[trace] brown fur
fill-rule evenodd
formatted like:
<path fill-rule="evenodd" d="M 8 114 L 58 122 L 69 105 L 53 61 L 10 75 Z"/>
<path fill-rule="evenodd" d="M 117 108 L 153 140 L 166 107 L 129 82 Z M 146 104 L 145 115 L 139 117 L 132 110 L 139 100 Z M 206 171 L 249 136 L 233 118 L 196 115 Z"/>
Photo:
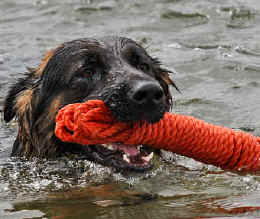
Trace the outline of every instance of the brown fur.
<path fill-rule="evenodd" d="M 40 157 L 54 158 L 69 151 L 67 148 L 71 147 L 73 152 L 78 147 L 81 153 L 83 146 L 64 143 L 57 139 L 54 134 L 55 124 L 55 118 L 57 113 L 64 105 L 80 101 L 85 101 L 89 94 L 87 90 L 88 86 L 85 78 L 77 75 L 76 80 L 74 75 L 78 73 L 78 68 L 85 64 L 81 60 L 85 51 L 93 49 L 96 41 L 90 39 L 89 47 L 85 47 L 85 40 L 80 40 L 63 44 L 55 49 L 48 51 L 44 56 L 39 66 L 35 69 L 29 69 L 29 72 L 11 88 L 5 102 L 5 121 L 8 122 L 15 116 L 18 121 L 18 135 L 13 147 L 13 156 Z M 133 81 L 137 80 L 136 77 L 140 77 L 140 80 L 150 80 L 160 84 L 166 97 L 164 104 L 169 108 L 171 100 L 171 95 L 168 88 L 169 85 L 176 87 L 174 83 L 169 76 L 170 71 L 160 68 L 160 64 L 156 63 L 151 57 L 147 59 L 157 70 L 155 75 L 142 72 L 143 71 L 129 62 L 124 69 L 130 77 L 133 72 L 137 72 Z M 110 99 L 111 90 L 111 86 L 100 79 L 96 86 L 91 92 L 91 98 L 106 98 L 105 96 L 98 97 L 104 91 L 103 95 L 108 95 L 107 99 Z M 113 74 L 117 74 L 117 69 L 111 73 L 111 80 L 117 77 L 125 77 L 118 71 L 119 76 Z M 73 84 L 73 78 L 78 84 L 74 87 L 70 87 L 71 80 Z M 82 50 L 82 54 L 76 56 L 77 52 Z M 70 52 L 73 51 L 72 55 L 65 53 L 64 51 Z M 96 47 L 104 49 L 98 43 Z M 93 80 L 87 83 L 96 83 Z M 122 115 L 124 116 L 126 111 L 120 110 L 124 112 Z M 126 98 L 124 93 L 122 98 Z M 122 81 L 128 81 L 123 78 Z M 90 57 L 89 61 L 93 61 Z"/>
<path fill-rule="evenodd" d="M 35 70 L 35 75 L 39 77 L 42 73 L 45 67 L 50 59 L 53 55 L 55 51 L 55 49 L 52 49 L 47 52 L 46 53 L 43 58 L 42 57 L 41 63 L 38 67 L 36 71 Z"/>
<path fill-rule="evenodd" d="M 32 98 L 33 90 L 30 88 L 28 88 L 28 89 L 18 94 L 17 98 L 16 96 L 15 107 L 16 111 L 21 115 L 25 113 L 27 110 L 31 110 L 31 105 L 30 105 Z"/>
<path fill-rule="evenodd" d="M 43 119 L 43 121 L 40 126 L 34 127 L 34 134 L 32 134 L 31 126 L 30 124 L 32 119 L 33 109 L 37 103 L 37 88 L 28 87 L 17 95 L 14 107 L 17 114 L 19 130 L 18 133 L 18 138 L 20 142 L 24 145 L 24 150 L 19 153 L 27 157 L 37 156 L 38 157 L 46 157 L 44 156 L 52 157 L 52 153 L 56 155 L 56 148 L 55 144 L 51 146 L 51 152 L 46 153 L 47 149 L 48 151 L 50 150 L 41 146 L 46 142 L 50 143 L 52 138 L 54 138 L 54 133 L 50 127 L 54 125 L 50 122 L 55 118 L 55 114 L 57 113 L 60 102 L 60 98 L 55 99 L 51 105 L 49 109 L 48 114 Z M 33 74 L 35 78 L 39 78 L 48 62 L 53 55 L 55 50 L 53 49 L 46 53 L 41 61 L 42 61 L 36 70 L 31 69 L 31 73 Z M 37 147 L 34 146 L 37 145 Z"/>

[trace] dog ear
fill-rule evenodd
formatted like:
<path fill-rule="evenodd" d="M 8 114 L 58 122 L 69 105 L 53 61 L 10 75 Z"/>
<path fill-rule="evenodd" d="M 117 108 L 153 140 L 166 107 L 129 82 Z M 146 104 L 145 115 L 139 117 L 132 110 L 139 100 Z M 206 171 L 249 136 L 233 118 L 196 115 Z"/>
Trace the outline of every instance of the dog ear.
<path fill-rule="evenodd" d="M 175 83 L 170 77 L 170 74 L 174 73 L 170 71 L 165 69 L 161 69 L 160 74 L 161 79 L 169 86 L 173 86 L 179 93 L 181 93 L 179 89 Z"/>
<path fill-rule="evenodd" d="M 174 73 L 168 70 L 163 68 L 159 68 L 158 75 L 157 73 L 157 78 L 162 87 L 164 91 L 169 105 L 171 106 L 172 104 L 172 96 L 170 92 L 169 87 L 172 86 L 180 93 L 181 93 L 179 89 L 174 82 L 170 77 L 170 74 Z"/>
<path fill-rule="evenodd" d="M 172 79 L 170 78 L 170 74 L 172 74 L 175 72 L 162 67 L 162 63 L 161 62 L 158 58 L 154 57 L 152 59 L 154 63 L 158 66 L 160 67 L 158 68 L 157 69 L 157 75 L 156 73 L 157 78 L 160 82 L 160 83 L 163 87 L 167 94 L 168 91 L 169 93 L 169 86 L 173 86 L 179 93 L 181 93 L 179 89 Z M 170 97 L 170 94 L 169 95 Z"/>
<path fill-rule="evenodd" d="M 10 122 L 17 114 L 19 110 L 17 107 L 19 104 L 19 106 L 27 104 L 25 101 L 29 99 L 29 95 L 31 98 L 31 82 L 32 72 L 26 74 L 24 78 L 20 78 L 17 82 L 10 87 L 8 94 L 4 102 L 4 121 L 6 122 Z M 29 71 L 33 71 L 32 69 L 28 69 Z"/>
<path fill-rule="evenodd" d="M 42 61 L 38 68 L 34 69 L 32 68 L 28 68 L 28 73 L 25 74 L 23 78 L 18 79 L 18 81 L 10 87 L 9 91 L 4 103 L 4 118 L 5 122 L 9 122 L 10 121 L 27 106 L 30 100 L 32 93 L 32 87 L 33 87 L 35 83 L 35 79 L 40 78 L 41 75 L 50 58 L 51 58 L 54 53 L 55 49 L 50 49 L 44 56 L 41 61 Z"/>

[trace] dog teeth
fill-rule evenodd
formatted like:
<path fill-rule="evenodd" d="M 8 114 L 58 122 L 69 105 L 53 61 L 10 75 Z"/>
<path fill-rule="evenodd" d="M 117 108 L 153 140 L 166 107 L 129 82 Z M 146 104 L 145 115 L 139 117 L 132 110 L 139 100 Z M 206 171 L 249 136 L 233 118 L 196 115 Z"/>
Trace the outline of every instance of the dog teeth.
<path fill-rule="evenodd" d="M 154 153 L 153 152 L 148 155 L 148 156 L 143 157 L 141 158 L 147 162 L 149 162 L 153 157 Z"/>
<path fill-rule="evenodd" d="M 130 163 L 130 160 L 126 154 L 123 155 L 123 160 L 124 160 L 129 163 Z"/>
<path fill-rule="evenodd" d="M 113 146 L 112 145 L 108 145 L 107 148 L 110 150 L 114 150 Z"/>
<path fill-rule="evenodd" d="M 113 146 L 108 144 L 102 144 L 102 146 L 110 150 L 114 150 Z"/>

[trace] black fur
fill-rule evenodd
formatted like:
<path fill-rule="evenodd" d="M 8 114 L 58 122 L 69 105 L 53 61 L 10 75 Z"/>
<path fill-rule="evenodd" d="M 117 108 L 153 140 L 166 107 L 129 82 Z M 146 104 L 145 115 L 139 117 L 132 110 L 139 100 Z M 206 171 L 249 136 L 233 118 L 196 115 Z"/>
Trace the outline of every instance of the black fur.
<path fill-rule="evenodd" d="M 127 38 L 113 37 L 105 37 L 107 38 L 95 39 L 86 38 L 65 43 L 58 47 L 47 61 L 43 69 L 30 70 L 24 77 L 11 86 L 4 105 L 4 119 L 7 123 L 15 117 L 18 119 L 18 135 L 13 147 L 12 156 L 43 157 L 56 157 L 68 153 L 74 153 L 84 155 L 87 159 L 97 161 L 105 165 L 111 165 L 120 168 L 125 168 L 111 159 L 106 159 L 105 152 L 101 153 L 97 147 L 89 147 L 62 142 L 54 136 L 55 120 L 55 116 L 60 108 L 68 104 L 78 102 L 82 102 L 92 99 L 102 99 L 117 119 L 124 122 L 143 120 L 150 122 L 155 122 L 160 120 L 165 112 L 170 109 L 171 101 L 171 96 L 169 92 L 169 85 L 176 86 L 169 77 L 170 71 L 162 68 L 158 60 L 149 56 L 145 50 L 135 42 Z M 160 104 L 141 105 L 137 106 L 129 97 L 129 93 L 132 92 L 137 83 L 145 83 L 150 82 L 160 88 L 163 93 L 160 98 Z"/>

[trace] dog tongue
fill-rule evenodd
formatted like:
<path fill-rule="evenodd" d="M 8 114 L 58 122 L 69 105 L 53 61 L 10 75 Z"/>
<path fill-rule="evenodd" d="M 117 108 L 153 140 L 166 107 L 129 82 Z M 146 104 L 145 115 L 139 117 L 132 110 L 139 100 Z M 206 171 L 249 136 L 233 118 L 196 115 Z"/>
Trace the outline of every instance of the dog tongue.
<path fill-rule="evenodd" d="M 113 143 L 112 145 L 115 150 L 119 150 L 122 151 L 130 156 L 136 156 L 140 151 L 135 147 L 129 145 L 125 145 L 120 143 Z"/>

